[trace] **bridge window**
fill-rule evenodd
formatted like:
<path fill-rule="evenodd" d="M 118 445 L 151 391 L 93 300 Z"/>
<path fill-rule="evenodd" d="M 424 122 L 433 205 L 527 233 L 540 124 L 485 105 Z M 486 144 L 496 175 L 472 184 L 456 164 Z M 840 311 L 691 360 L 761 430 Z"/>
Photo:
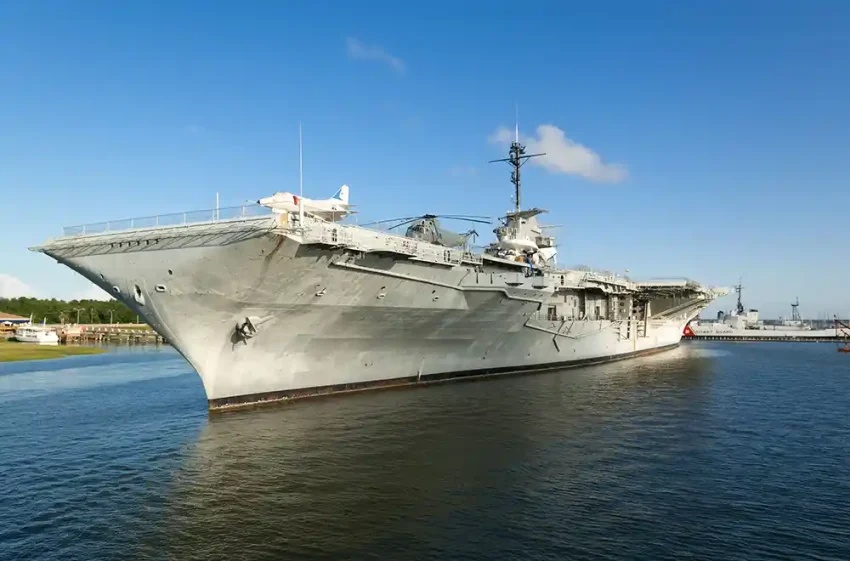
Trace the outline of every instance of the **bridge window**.
<path fill-rule="evenodd" d="M 557 319 L 557 307 L 555 306 L 549 306 L 547 312 L 547 320 L 552 321 L 556 321 Z"/>

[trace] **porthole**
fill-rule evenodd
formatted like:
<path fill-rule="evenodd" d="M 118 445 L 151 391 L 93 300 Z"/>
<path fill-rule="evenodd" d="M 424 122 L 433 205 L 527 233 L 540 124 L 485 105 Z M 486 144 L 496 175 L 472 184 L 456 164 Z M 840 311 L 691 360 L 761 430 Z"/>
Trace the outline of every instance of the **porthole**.
<path fill-rule="evenodd" d="M 155 289 L 156 291 L 162 293 L 167 291 L 166 286 L 163 284 L 159 284 L 155 286 Z"/>

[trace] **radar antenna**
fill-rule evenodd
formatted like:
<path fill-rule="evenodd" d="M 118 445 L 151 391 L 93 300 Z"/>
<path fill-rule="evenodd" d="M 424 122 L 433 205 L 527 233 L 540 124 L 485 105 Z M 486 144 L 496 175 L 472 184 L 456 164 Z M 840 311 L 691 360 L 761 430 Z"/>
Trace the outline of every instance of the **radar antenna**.
<path fill-rule="evenodd" d="M 511 144 L 508 158 L 493 160 L 488 163 L 503 162 L 507 162 L 513 167 L 513 171 L 511 175 L 511 181 L 515 186 L 515 200 L 517 213 L 521 212 L 521 193 L 520 168 L 531 158 L 547 155 L 544 153 L 525 155 L 525 146 L 520 144 L 518 134 L 518 117 L 516 120 L 515 139 Z"/>

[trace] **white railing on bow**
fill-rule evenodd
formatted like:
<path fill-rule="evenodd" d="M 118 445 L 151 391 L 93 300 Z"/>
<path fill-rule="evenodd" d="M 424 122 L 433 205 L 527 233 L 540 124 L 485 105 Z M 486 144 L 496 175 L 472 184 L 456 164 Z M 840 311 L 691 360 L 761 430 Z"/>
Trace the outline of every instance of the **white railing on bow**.
<path fill-rule="evenodd" d="M 64 237 L 102 234 L 129 230 L 174 227 L 193 224 L 225 222 L 232 222 L 273 215 L 272 210 L 267 207 L 255 204 L 232 207 L 184 212 L 117 220 L 62 228 Z"/>

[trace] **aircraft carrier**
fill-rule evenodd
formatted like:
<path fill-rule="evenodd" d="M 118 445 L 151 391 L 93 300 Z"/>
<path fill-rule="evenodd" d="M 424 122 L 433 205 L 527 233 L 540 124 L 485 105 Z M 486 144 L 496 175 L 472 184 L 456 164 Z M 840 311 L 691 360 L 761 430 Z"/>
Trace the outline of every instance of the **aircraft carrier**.
<path fill-rule="evenodd" d="M 472 251 L 467 238 L 444 231 L 434 215 L 424 215 L 410 225 L 405 234 L 351 223 L 347 187 L 337 200 L 317 201 L 282 192 L 251 206 L 170 215 L 66 228 L 63 235 L 34 248 L 76 271 L 134 310 L 185 357 L 201 378 L 211 410 L 301 397 L 385 386 L 425 384 L 450 379 L 547 370 L 627 358 L 678 346 L 687 323 L 726 290 L 709 288 L 689 280 L 637 282 L 616 274 L 558 268 L 555 240 L 537 220 L 544 210 L 520 208 L 520 166 L 531 157 L 517 141 L 511 145 L 509 158 L 515 190 L 515 208 L 502 217 L 494 231 L 496 240 L 482 251 Z"/>

